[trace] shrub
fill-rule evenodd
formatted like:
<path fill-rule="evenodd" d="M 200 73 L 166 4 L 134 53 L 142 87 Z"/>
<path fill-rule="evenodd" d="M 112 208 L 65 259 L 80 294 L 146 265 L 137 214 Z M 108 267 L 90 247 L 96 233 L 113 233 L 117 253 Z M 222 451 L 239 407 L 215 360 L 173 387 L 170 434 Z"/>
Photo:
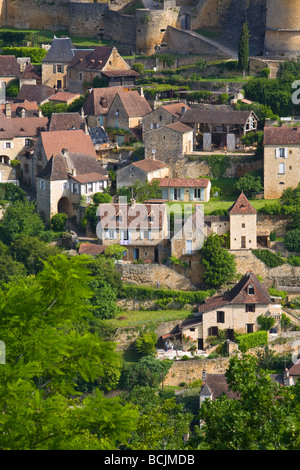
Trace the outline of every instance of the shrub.
<path fill-rule="evenodd" d="M 300 229 L 296 229 L 289 232 L 288 232 L 285 238 L 285 246 L 288 251 L 292 252 L 296 252 L 300 251 Z"/>
<path fill-rule="evenodd" d="M 270 316 L 261 315 L 257 317 L 257 321 L 263 331 L 269 331 L 275 324 L 275 320 L 274 318 Z"/>
<path fill-rule="evenodd" d="M 259 346 L 263 346 L 267 344 L 268 342 L 268 332 L 266 331 L 259 331 L 255 332 L 243 335 L 236 335 L 236 337 L 235 338 L 241 352 L 246 352 L 248 349 L 253 348 Z"/>
<path fill-rule="evenodd" d="M 54 215 L 51 220 L 51 227 L 54 231 L 59 232 L 64 231 L 68 218 L 68 216 L 64 213 L 58 213 Z"/>
<path fill-rule="evenodd" d="M 123 298 L 132 299 L 143 301 L 149 300 L 164 299 L 170 300 L 177 301 L 184 304 L 195 304 L 202 303 L 204 299 L 211 296 L 215 294 L 216 291 L 214 289 L 205 291 L 181 291 L 165 289 L 157 289 L 149 287 L 137 286 L 130 285 L 126 286 L 124 285 L 119 293 L 119 298 Z"/>
<path fill-rule="evenodd" d="M 274 268 L 283 265 L 286 261 L 281 257 L 274 253 L 266 249 L 260 250 L 255 249 L 257 250 L 252 250 L 252 253 L 265 264 L 270 268 Z"/>
<path fill-rule="evenodd" d="M 95 193 L 92 197 L 92 201 L 93 199 L 94 204 L 106 203 L 110 203 L 112 199 L 112 197 L 107 193 L 97 192 L 99 193 Z"/>
<path fill-rule="evenodd" d="M 141 63 L 135 63 L 132 65 L 132 69 L 140 74 L 142 74 L 145 68 L 145 65 Z"/>
<path fill-rule="evenodd" d="M 287 298 L 287 293 L 286 291 L 278 290 L 273 287 L 270 287 L 268 290 L 269 294 L 272 296 L 277 297 L 281 297 L 284 302 Z"/>

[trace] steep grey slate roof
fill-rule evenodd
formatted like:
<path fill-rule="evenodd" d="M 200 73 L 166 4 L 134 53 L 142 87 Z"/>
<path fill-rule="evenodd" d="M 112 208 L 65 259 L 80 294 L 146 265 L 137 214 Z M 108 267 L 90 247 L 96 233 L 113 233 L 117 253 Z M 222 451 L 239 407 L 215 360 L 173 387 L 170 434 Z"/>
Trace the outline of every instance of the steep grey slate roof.
<path fill-rule="evenodd" d="M 97 127 L 89 128 L 89 134 L 94 145 L 101 144 L 109 142 L 109 138 L 104 128 L 100 127 Z"/>
<path fill-rule="evenodd" d="M 58 38 L 54 36 L 54 38 L 51 47 L 48 52 L 46 56 L 42 60 L 42 62 L 55 62 L 70 63 L 76 51 L 72 42 L 70 38 Z"/>

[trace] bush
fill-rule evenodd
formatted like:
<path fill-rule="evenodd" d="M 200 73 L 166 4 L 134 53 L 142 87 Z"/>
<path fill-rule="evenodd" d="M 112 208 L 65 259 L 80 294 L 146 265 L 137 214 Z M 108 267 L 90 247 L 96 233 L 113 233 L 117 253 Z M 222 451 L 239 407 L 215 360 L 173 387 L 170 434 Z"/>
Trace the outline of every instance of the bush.
<path fill-rule="evenodd" d="M 144 287 L 128 285 L 129 286 L 123 286 L 121 291 L 119 291 L 119 298 L 133 299 L 143 301 L 150 300 L 163 299 L 172 300 L 181 304 L 195 304 L 202 303 L 204 299 L 211 296 L 215 294 L 216 290 L 198 291 L 180 291 L 165 289 L 157 289 L 149 287 Z"/>
<path fill-rule="evenodd" d="M 5 55 L 14 55 L 17 57 L 30 57 L 32 63 L 41 63 L 42 59 L 47 55 L 47 51 L 41 48 L 37 47 L 3 47 L 1 52 Z"/>
<path fill-rule="evenodd" d="M 257 317 L 257 321 L 259 325 L 263 331 L 269 331 L 275 324 L 275 320 L 274 318 L 270 316 L 261 315 Z"/>
<path fill-rule="evenodd" d="M 153 332 L 144 332 L 136 339 L 135 344 L 135 349 L 140 356 L 154 356 L 156 351 L 155 346 L 157 341 L 157 337 L 155 333 Z"/>
<path fill-rule="evenodd" d="M 289 232 L 288 232 L 285 238 L 285 246 L 288 251 L 293 252 L 300 252 L 300 229 L 296 229 Z"/>
<path fill-rule="evenodd" d="M 243 335 L 236 335 L 236 337 L 235 338 L 241 352 L 245 353 L 248 349 L 260 346 L 265 346 L 268 342 L 268 332 L 266 331 L 259 331 L 255 332 Z"/>
<path fill-rule="evenodd" d="M 140 63 L 134 63 L 131 68 L 138 73 L 141 74 L 144 72 L 145 66 L 144 64 Z"/>
<path fill-rule="evenodd" d="M 61 232 L 65 230 L 66 225 L 68 218 L 67 214 L 63 213 L 58 213 L 54 215 L 51 220 L 51 229 L 52 229 L 56 232 Z"/>
<path fill-rule="evenodd" d="M 97 192 L 99 193 L 95 193 L 92 197 L 92 201 L 93 199 L 94 204 L 106 203 L 110 203 L 112 199 L 112 197 L 107 193 Z"/>
<path fill-rule="evenodd" d="M 286 262 L 283 258 L 272 252 L 266 249 L 260 250 L 255 249 L 257 250 L 252 250 L 252 253 L 259 259 L 267 266 L 271 268 L 274 268 L 282 265 Z"/>

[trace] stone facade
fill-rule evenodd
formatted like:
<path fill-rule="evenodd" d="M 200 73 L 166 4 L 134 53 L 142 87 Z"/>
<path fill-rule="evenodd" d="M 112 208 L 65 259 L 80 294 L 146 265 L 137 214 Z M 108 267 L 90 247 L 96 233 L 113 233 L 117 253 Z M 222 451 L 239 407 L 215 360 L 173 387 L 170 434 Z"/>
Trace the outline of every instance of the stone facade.
<path fill-rule="evenodd" d="M 134 182 L 138 181 L 142 182 L 146 181 L 150 182 L 154 178 L 164 178 L 170 175 L 170 171 L 169 167 L 165 166 L 161 168 L 157 168 L 150 171 L 146 171 L 139 167 L 138 163 L 136 164 L 131 164 L 118 170 L 116 174 L 117 180 L 116 185 L 117 183 L 117 190 L 125 186 L 131 186 Z"/>
<path fill-rule="evenodd" d="M 284 190 L 289 187 L 297 188 L 300 180 L 300 145 L 264 145 L 264 195 L 265 199 L 276 199 L 280 198 Z"/>
<path fill-rule="evenodd" d="M 300 51 L 300 30 L 299 26 L 300 16 L 300 6 L 298 0 L 267 0 L 266 36 L 265 41 L 265 52 L 278 56 L 279 55 L 298 56 Z"/>
<path fill-rule="evenodd" d="M 193 150 L 194 131 L 186 125 L 183 131 L 173 128 L 177 123 L 166 125 L 160 128 L 154 129 L 144 133 L 145 158 L 152 158 L 153 156 L 157 159 L 169 163 L 175 161 L 179 158 L 183 158 L 185 153 L 189 153 Z"/>
<path fill-rule="evenodd" d="M 256 249 L 257 245 L 257 227 L 256 214 L 235 214 L 230 216 L 230 248 L 234 250 L 243 249 Z"/>

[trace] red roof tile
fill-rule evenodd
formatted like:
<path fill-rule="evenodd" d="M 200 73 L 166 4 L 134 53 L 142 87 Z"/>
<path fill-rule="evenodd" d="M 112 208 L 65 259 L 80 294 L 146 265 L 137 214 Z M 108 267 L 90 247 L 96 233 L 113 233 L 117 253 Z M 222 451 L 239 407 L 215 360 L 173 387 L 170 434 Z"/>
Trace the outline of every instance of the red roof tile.
<path fill-rule="evenodd" d="M 159 180 L 160 184 L 159 183 L 159 187 L 175 187 L 192 188 L 196 187 L 203 188 L 207 188 L 209 184 L 210 180 L 205 178 L 156 178 L 151 181 L 155 180 Z"/>
<path fill-rule="evenodd" d="M 229 214 L 255 214 L 257 213 L 256 209 L 252 206 L 243 192 L 242 192 L 235 203 L 233 204 L 229 210 L 228 209 Z"/>
<path fill-rule="evenodd" d="M 93 144 L 89 134 L 85 134 L 80 128 L 75 130 L 60 131 L 46 132 L 42 132 L 41 137 L 45 153 L 48 159 L 53 155 L 60 153 L 63 149 L 67 149 L 71 153 L 77 153 L 88 154 L 94 156 L 94 158 L 98 158 Z"/>

